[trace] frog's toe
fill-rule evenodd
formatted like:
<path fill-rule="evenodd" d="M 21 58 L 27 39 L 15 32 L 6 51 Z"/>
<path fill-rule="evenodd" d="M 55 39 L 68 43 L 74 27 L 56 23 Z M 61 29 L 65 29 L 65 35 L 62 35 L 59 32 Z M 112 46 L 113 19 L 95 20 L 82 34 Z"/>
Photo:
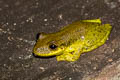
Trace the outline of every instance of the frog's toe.
<path fill-rule="evenodd" d="M 97 23 L 101 24 L 102 23 L 100 19 L 95 19 L 91 20 L 82 20 L 82 22 L 88 22 Z"/>
<path fill-rule="evenodd" d="M 65 61 L 65 59 L 64 58 L 60 56 L 56 56 L 57 61 Z"/>

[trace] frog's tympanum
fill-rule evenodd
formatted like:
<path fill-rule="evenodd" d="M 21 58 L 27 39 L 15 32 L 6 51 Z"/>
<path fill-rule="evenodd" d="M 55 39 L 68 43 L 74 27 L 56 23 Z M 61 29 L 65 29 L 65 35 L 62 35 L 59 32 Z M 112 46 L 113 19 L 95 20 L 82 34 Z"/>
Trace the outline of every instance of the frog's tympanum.
<path fill-rule="evenodd" d="M 104 44 L 108 37 L 110 33 L 111 29 L 112 28 L 110 24 L 101 24 L 101 20 L 100 19 L 97 19 L 93 20 L 83 20 L 75 22 L 66 26 L 59 31 L 54 33 L 50 33 L 48 34 L 42 33 L 40 34 L 38 39 L 34 47 L 33 52 L 34 54 L 38 56 L 45 57 L 56 56 L 58 62 L 59 61 L 75 61 L 79 59 L 81 53 L 87 52 L 97 48 L 102 45 Z"/>

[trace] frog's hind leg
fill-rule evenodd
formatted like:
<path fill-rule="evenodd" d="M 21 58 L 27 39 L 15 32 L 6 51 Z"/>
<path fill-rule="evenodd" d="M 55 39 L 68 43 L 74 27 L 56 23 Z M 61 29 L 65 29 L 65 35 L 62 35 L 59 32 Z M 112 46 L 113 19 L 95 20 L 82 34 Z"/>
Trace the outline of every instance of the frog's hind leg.
<path fill-rule="evenodd" d="M 101 25 L 105 28 L 106 32 L 103 37 L 100 41 L 96 42 L 97 46 L 95 45 L 88 49 L 89 50 L 84 49 L 83 52 L 88 52 L 93 50 L 104 44 L 108 38 L 109 34 L 110 36 L 110 32 L 112 28 L 113 27 L 109 24 L 103 24 L 105 25 Z"/>
<path fill-rule="evenodd" d="M 80 53 L 76 51 L 77 52 L 68 52 L 58 56 L 55 57 L 57 57 L 57 61 L 71 61 L 69 62 L 75 61 L 79 59 L 81 53 Z"/>
<path fill-rule="evenodd" d="M 92 20 L 80 20 L 83 22 L 88 22 L 97 23 L 101 24 L 101 20 L 99 19 L 96 19 Z"/>

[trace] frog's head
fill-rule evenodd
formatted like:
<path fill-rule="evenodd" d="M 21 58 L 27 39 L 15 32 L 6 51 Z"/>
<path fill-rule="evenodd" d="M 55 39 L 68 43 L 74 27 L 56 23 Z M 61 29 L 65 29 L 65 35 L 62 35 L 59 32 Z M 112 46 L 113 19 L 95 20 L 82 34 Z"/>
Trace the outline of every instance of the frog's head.
<path fill-rule="evenodd" d="M 41 33 L 41 35 L 40 33 L 37 41 L 34 47 L 33 52 L 36 56 L 44 56 L 42 57 L 54 56 L 62 54 L 62 52 L 64 48 L 60 47 L 60 45 L 58 43 L 58 37 L 57 39 L 54 35 L 50 34 Z"/>

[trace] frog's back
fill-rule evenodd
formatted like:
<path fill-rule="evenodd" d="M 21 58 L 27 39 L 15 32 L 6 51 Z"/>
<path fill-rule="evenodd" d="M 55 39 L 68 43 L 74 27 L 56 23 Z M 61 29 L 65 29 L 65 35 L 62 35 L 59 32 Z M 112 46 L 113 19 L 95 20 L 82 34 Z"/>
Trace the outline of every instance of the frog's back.
<path fill-rule="evenodd" d="M 81 46 L 83 48 L 83 52 L 87 52 L 92 50 L 93 49 L 94 49 L 103 44 L 104 44 L 105 40 L 106 41 L 111 29 L 111 26 L 108 24 L 103 24 L 103 25 L 99 23 L 89 22 L 85 22 L 77 21 L 79 22 L 75 22 L 62 29 L 60 33 L 61 35 L 61 39 L 62 37 L 63 42 L 70 46 L 72 45 L 73 47 L 73 45 L 77 46 Z"/>

